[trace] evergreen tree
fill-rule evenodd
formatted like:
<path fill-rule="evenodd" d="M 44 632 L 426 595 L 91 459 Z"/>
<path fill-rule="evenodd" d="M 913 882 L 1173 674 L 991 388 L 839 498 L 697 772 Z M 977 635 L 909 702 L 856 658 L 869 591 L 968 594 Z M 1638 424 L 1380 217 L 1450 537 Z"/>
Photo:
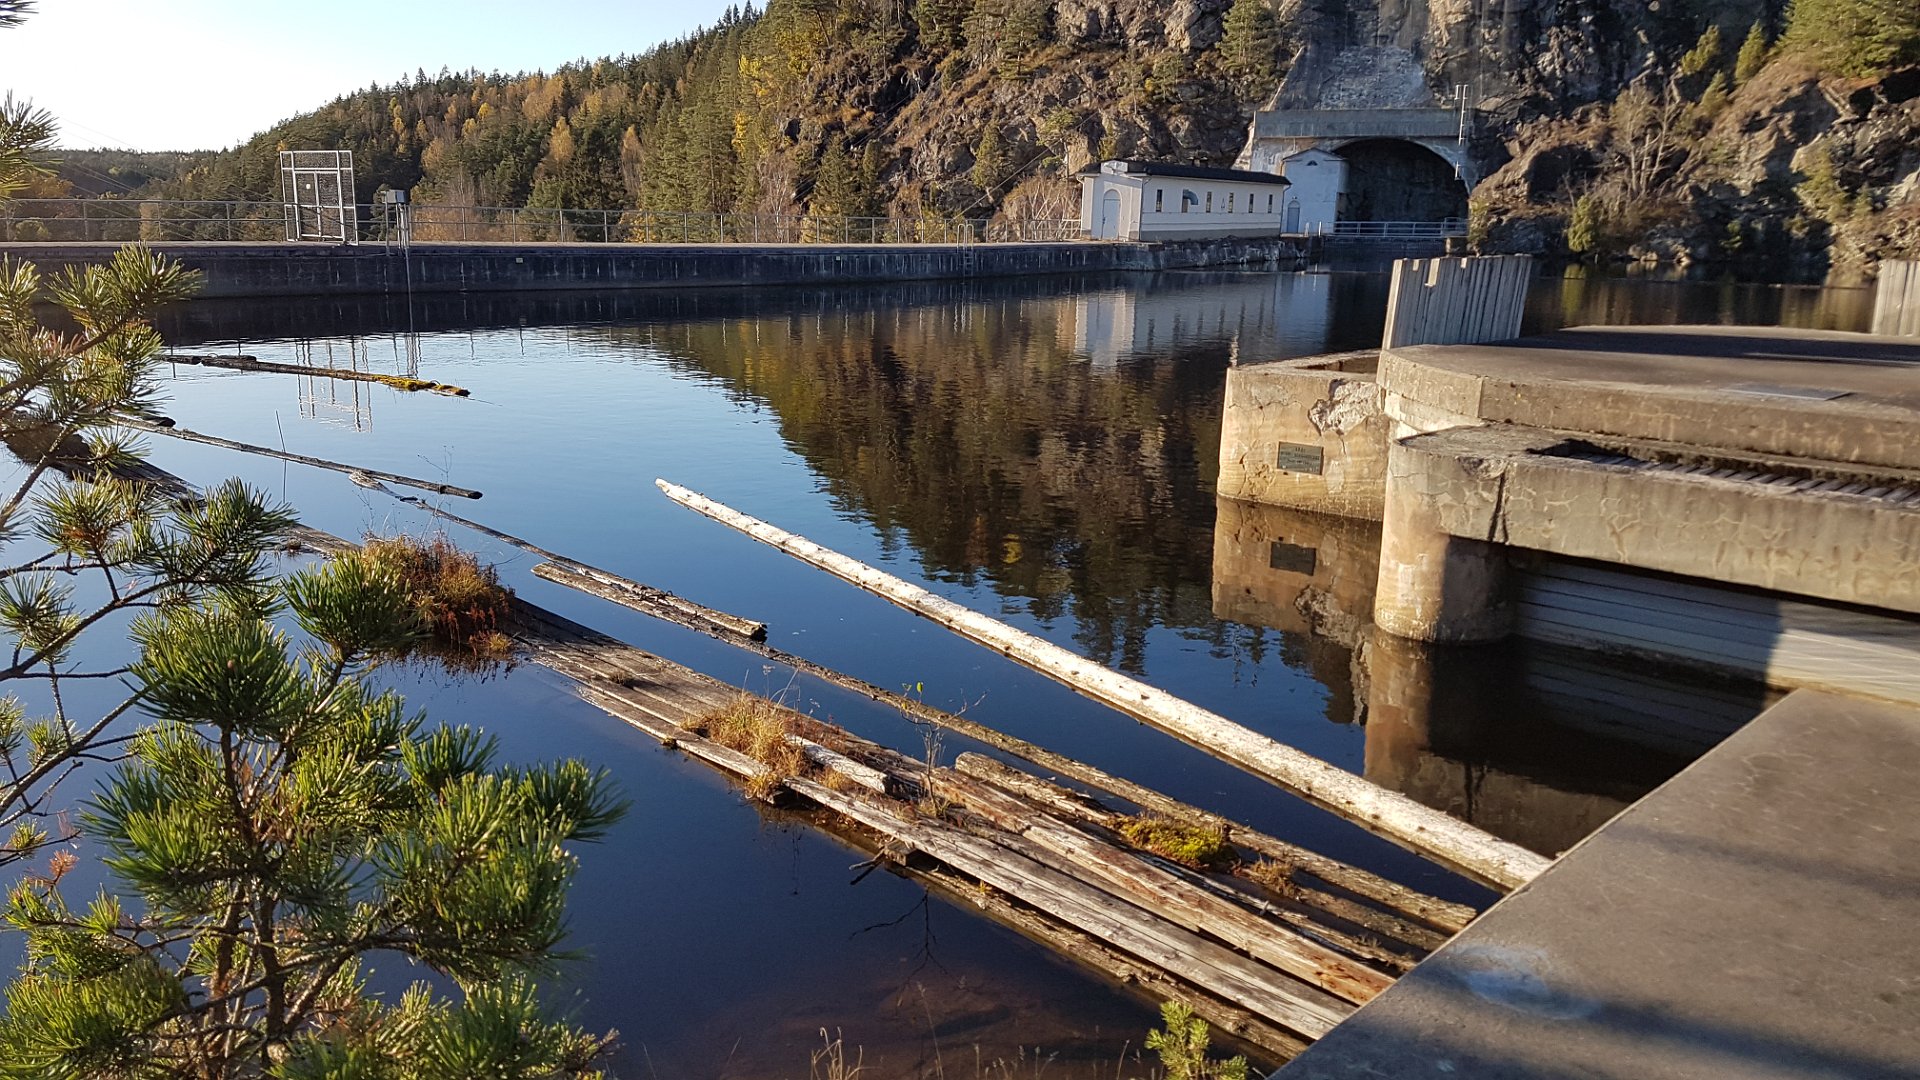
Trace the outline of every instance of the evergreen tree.
<path fill-rule="evenodd" d="M 880 148 L 877 141 L 870 137 L 862 152 L 858 181 L 859 197 L 854 209 L 859 216 L 877 217 L 883 215 L 885 209 L 880 198 L 883 165 Z"/>
<path fill-rule="evenodd" d="M 992 195 L 1005 179 L 1009 166 L 1007 151 L 1001 133 L 1001 119 L 996 113 L 986 124 L 974 149 L 975 161 L 970 175 L 974 185 L 984 193 Z"/>
<path fill-rule="evenodd" d="M 913 12 L 922 45 L 930 51 L 950 51 L 959 48 L 965 42 L 964 27 L 965 21 L 973 6 L 973 0 L 916 0 Z"/>
<path fill-rule="evenodd" d="M 494 768 L 492 743 L 466 730 L 426 732 L 395 696 L 372 693 L 358 678 L 374 659 L 405 647 L 419 630 L 416 602 L 392 571 L 357 555 L 275 585 L 267 558 L 284 543 L 294 517 L 233 481 L 191 500 L 153 483 L 118 478 L 135 453 L 115 425 L 150 409 L 159 339 L 144 317 L 151 307 L 190 296 L 198 276 L 148 252 L 125 248 L 107 263 L 42 279 L 31 265 L 0 258 L 0 437 L 25 468 L 0 505 L 0 633 L 12 639 L 0 682 L 47 704 L 40 716 L 13 694 L 0 695 L 0 862 L 17 865 L 72 835 L 49 803 L 55 788 L 86 761 L 124 750 L 123 763 L 80 818 L 120 887 L 74 910 L 58 889 L 76 858 L 64 849 L 10 890 L 4 918 L 26 937 L 26 960 L 0 1018 L 0 1077 L 393 1078 L 544 1077 L 587 1074 L 607 1042 L 544 1017 L 527 978 L 552 959 L 573 864 L 564 844 L 593 839 L 621 813 L 603 776 L 574 763 L 523 772 Z M 458 1003 L 417 988 L 391 1005 L 367 996 L 359 979 L 361 957 L 376 950 L 407 956 L 448 975 L 462 990 Z M 9 103 L 0 113 L 0 196 L 43 165 L 34 157 L 52 135 L 45 114 Z M 123 670 L 86 671 L 74 658 L 80 637 L 134 611 L 140 662 Z M 97 717 L 70 714 L 62 684 L 127 675 L 133 692 Z M 268 619 L 285 603 L 311 642 L 296 655 Z M 36 305 L 48 295 L 64 309 L 67 329 L 43 326 Z M 129 740 L 115 726 L 137 708 L 156 722 Z M 28 6 L 0 0 L 0 29 Z M 85 604 L 70 582 L 85 575 L 98 584 Z M 41 491 L 50 472 L 68 478 Z"/>
<path fill-rule="evenodd" d="M 0 99 L 0 201 L 7 199 L 38 178 L 52 173 L 44 158 L 58 133 L 52 114 L 36 108 L 27 100 L 16 100 L 10 92 Z M 0 6 L 0 28 L 6 27 L 7 9 Z"/>
<path fill-rule="evenodd" d="M 1734 71 L 1734 87 L 1743 86 L 1761 71 L 1769 58 L 1770 46 L 1765 30 L 1759 22 L 1754 22 L 1737 54 Z"/>
<path fill-rule="evenodd" d="M 1575 203 L 1566 228 L 1566 240 L 1569 250 L 1578 255 L 1595 255 L 1603 249 L 1602 224 L 1603 214 L 1600 201 L 1594 194 L 1588 193 L 1581 196 Z"/>
<path fill-rule="evenodd" d="M 82 908 L 69 907 L 53 874 L 14 887 L 5 918 L 27 936 L 28 965 L 11 985 L 0 1029 L 0 1076 L 382 1077 L 457 1080 L 475 1076 L 542 1077 L 589 1074 L 607 1042 L 544 1017 L 526 979 L 550 960 L 562 934 L 564 896 L 575 866 L 566 844 L 596 838 L 622 811 L 602 775 L 574 762 L 528 771 L 497 768 L 492 741 L 466 728 L 426 730 L 393 693 L 375 693 L 358 678 L 380 656 L 405 650 L 420 630 L 414 598 L 391 569 L 358 553 L 291 577 L 280 594 L 310 641 L 299 650 L 252 605 L 169 606 L 134 625 L 142 656 L 132 671 L 141 708 L 154 718 L 82 818 L 119 885 Z M 400 954 L 446 975 L 465 991 L 456 1004 L 419 985 L 392 1004 L 366 994 L 361 959 L 374 951 Z"/>
<path fill-rule="evenodd" d="M 854 216 L 855 203 L 859 200 L 859 176 L 845 147 L 843 136 L 836 134 L 829 141 L 817 165 L 809 208 L 815 216 Z"/>
<path fill-rule="evenodd" d="M 1901 65 L 1920 63 L 1920 7 L 1911 0 L 1792 0 L 1784 40 L 1790 47 L 1804 51 L 1836 73 L 1858 77 L 1874 76 Z"/>
<path fill-rule="evenodd" d="M 1245 97 L 1259 97 L 1269 93 L 1278 82 L 1278 52 L 1280 44 L 1280 26 L 1269 0 L 1235 0 L 1224 19 L 1222 39 L 1217 47 L 1222 70 Z"/>
<path fill-rule="evenodd" d="M 1676 72 L 1683 78 L 1692 78 L 1718 69 L 1723 61 L 1723 40 L 1719 26 L 1713 23 L 1705 30 L 1692 49 L 1682 56 Z"/>

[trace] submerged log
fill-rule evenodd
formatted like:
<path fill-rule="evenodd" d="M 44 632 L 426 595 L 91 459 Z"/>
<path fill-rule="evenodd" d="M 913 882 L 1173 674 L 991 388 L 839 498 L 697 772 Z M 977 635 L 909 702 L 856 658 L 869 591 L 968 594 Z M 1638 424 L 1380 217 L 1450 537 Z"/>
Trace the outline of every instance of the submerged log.
<path fill-rule="evenodd" d="M 1208 991 L 1310 1038 L 1318 1038 L 1352 1012 L 1355 1007 L 1317 988 L 1287 976 L 1029 858 L 934 818 L 906 818 L 892 807 L 833 790 L 817 782 L 796 778 L 786 782 L 793 791 L 862 825 L 915 848 L 1050 915 L 1067 922 Z"/>
<path fill-rule="evenodd" d="M 225 356 L 211 355 L 163 354 L 157 359 L 172 364 L 213 367 L 247 372 L 302 375 L 381 384 L 406 392 L 430 392 L 467 398 L 471 392 L 461 387 L 417 378 L 327 367 L 286 364 L 259 360 L 255 357 L 244 355 Z"/>
<path fill-rule="evenodd" d="M 354 466 L 319 458 L 253 445 L 195 432 L 176 426 L 127 417 L 114 421 L 119 425 L 145 432 L 293 462 L 352 475 L 358 474 L 441 494 L 471 499 L 482 498 L 481 492 L 440 483 Z"/>
<path fill-rule="evenodd" d="M 1350 1012 L 1353 1006 L 1302 982 L 1291 979 L 1061 872 L 933 818 L 907 818 L 900 803 L 862 798 L 812 779 L 791 777 L 781 779 L 784 788 L 885 837 L 905 843 L 1043 913 L 1253 1014 L 1315 1039 Z M 632 689 L 597 678 L 576 676 L 582 697 L 673 747 L 747 780 L 767 773 L 767 766 L 665 719 Z M 823 757 L 846 759 L 828 750 Z M 1295 1046 L 1275 1046 L 1292 1053 Z"/>
<path fill-rule="evenodd" d="M 1020 903 L 995 890 L 979 888 L 971 879 L 936 862 L 900 868 L 903 875 L 922 880 L 951 903 L 971 908 L 1120 984 L 1135 987 L 1157 1000 L 1177 1000 L 1187 1004 L 1216 1031 L 1223 1032 L 1285 1060 L 1301 1053 L 1308 1043 L 1241 1006 L 1231 1004 L 1172 977 L 1151 964 L 1135 959 L 1089 934 Z"/>
<path fill-rule="evenodd" d="M 1168 871 L 1141 860 L 1129 851 L 1043 815 L 1038 809 L 978 781 L 960 775 L 943 779 L 940 790 L 997 827 L 1034 843 L 1043 862 L 1076 876 L 1092 877 L 1090 883 L 1190 930 L 1207 933 L 1279 970 L 1321 988 L 1355 1005 L 1366 1003 L 1392 983 L 1393 979 L 1192 885 Z"/>
<path fill-rule="evenodd" d="M 1550 860 L 1213 713 L 1109 669 L 1044 640 L 667 481 L 655 483 L 672 500 L 956 631 L 1076 690 L 1176 736 L 1405 847 L 1489 885 L 1509 891 L 1535 878 Z"/>
<path fill-rule="evenodd" d="M 911 697 L 893 692 L 757 640 L 723 632 L 648 606 L 631 595 L 603 587 L 592 580 L 558 567 L 535 567 L 538 576 L 696 630 L 780 664 L 900 710 L 907 717 L 952 731 L 1147 809 L 1222 829 L 1233 842 L 1254 852 L 1298 868 L 1331 885 L 1381 905 L 1404 916 L 1452 933 L 1462 929 L 1478 914 L 1471 906 L 1442 900 L 1166 796 L 1145 787 Z"/>
<path fill-rule="evenodd" d="M 1442 933 L 1402 916 L 1400 907 L 1388 904 L 1384 910 L 1283 878 L 1257 875 L 1240 865 L 1234 874 L 1304 906 L 1314 908 L 1368 931 L 1402 943 L 1423 953 L 1438 947 L 1453 932 Z M 1059 816 L 1117 833 L 1128 816 L 980 754 L 963 753 L 955 760 L 956 771 L 1052 809 Z M 1167 808 L 1149 808 L 1185 823 L 1219 829 L 1230 843 L 1251 847 L 1224 824 L 1177 810 L 1180 803 Z M 1312 875 L 1325 881 L 1327 877 L 1352 878 L 1359 870 L 1317 854 L 1313 858 L 1323 871 Z M 1284 858 L 1275 858 L 1271 865 L 1291 867 L 1298 865 Z M 1378 960 L 1380 951 L 1363 949 L 1355 950 Z M 1420 906 L 1431 914 L 1443 900 Z"/>
<path fill-rule="evenodd" d="M 767 631 L 766 624 L 707 607 L 669 592 L 537 549 L 527 544 L 521 546 L 554 561 L 535 566 L 532 571 L 536 576 L 652 614 L 663 608 L 673 613 L 669 620 L 686 625 L 689 620 L 710 625 L 749 640 L 763 640 Z"/>

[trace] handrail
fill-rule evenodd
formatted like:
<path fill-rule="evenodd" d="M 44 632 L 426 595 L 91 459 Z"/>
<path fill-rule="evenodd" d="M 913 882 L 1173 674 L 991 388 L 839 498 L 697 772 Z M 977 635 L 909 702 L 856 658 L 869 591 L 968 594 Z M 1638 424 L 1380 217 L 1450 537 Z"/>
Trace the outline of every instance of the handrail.
<path fill-rule="evenodd" d="M 413 242 L 455 241 L 524 243 L 919 244 L 1058 242 L 1084 238 L 1078 219 L 1040 219 L 1024 221 L 764 214 L 568 208 L 449 207 L 415 203 L 410 209 Z M 278 202 L 238 200 L 18 199 L 0 204 L 0 242 L 283 241 L 285 206 Z M 398 238 L 393 220 L 377 205 L 360 207 L 358 240 L 375 243 Z"/>
<path fill-rule="evenodd" d="M 1449 218 L 1438 221 L 1335 221 L 1330 234 L 1336 237 L 1349 237 L 1430 239 L 1466 236 L 1468 223 L 1462 218 Z"/>

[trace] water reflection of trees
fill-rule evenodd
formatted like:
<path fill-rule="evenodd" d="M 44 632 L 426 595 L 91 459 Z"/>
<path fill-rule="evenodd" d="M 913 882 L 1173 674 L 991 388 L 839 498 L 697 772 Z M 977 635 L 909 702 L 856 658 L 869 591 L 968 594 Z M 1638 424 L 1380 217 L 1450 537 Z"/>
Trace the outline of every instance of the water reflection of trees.
<path fill-rule="evenodd" d="M 1221 398 L 1227 354 L 1224 344 L 1196 344 L 1155 359 L 1098 371 L 1072 353 L 1073 306 L 1061 300 L 1008 298 L 951 306 L 849 310 L 657 328 L 610 328 L 611 337 L 664 353 L 771 407 L 786 442 L 819 473 L 839 510 L 869 520 L 888 544 L 910 546 L 928 576 L 969 585 L 983 582 L 1043 622 L 1073 616 L 1077 641 L 1090 657 L 1136 671 L 1143 668 L 1148 631 L 1158 625 L 1203 629 L 1208 636 L 1231 633 L 1212 620 L 1209 575 Z"/>

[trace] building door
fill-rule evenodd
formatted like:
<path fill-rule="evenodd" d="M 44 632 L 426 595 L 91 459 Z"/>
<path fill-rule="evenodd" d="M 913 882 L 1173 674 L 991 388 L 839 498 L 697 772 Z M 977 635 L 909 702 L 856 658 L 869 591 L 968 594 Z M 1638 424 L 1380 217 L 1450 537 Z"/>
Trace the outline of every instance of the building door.
<path fill-rule="evenodd" d="M 1119 239 L 1120 205 L 1120 197 L 1116 191 L 1109 190 L 1104 195 L 1101 205 L 1098 228 L 1095 235 L 1097 239 Z"/>
<path fill-rule="evenodd" d="M 1289 200 L 1286 211 L 1284 229 L 1283 231 L 1289 234 L 1296 234 L 1301 232 L 1301 208 L 1298 199 Z"/>

